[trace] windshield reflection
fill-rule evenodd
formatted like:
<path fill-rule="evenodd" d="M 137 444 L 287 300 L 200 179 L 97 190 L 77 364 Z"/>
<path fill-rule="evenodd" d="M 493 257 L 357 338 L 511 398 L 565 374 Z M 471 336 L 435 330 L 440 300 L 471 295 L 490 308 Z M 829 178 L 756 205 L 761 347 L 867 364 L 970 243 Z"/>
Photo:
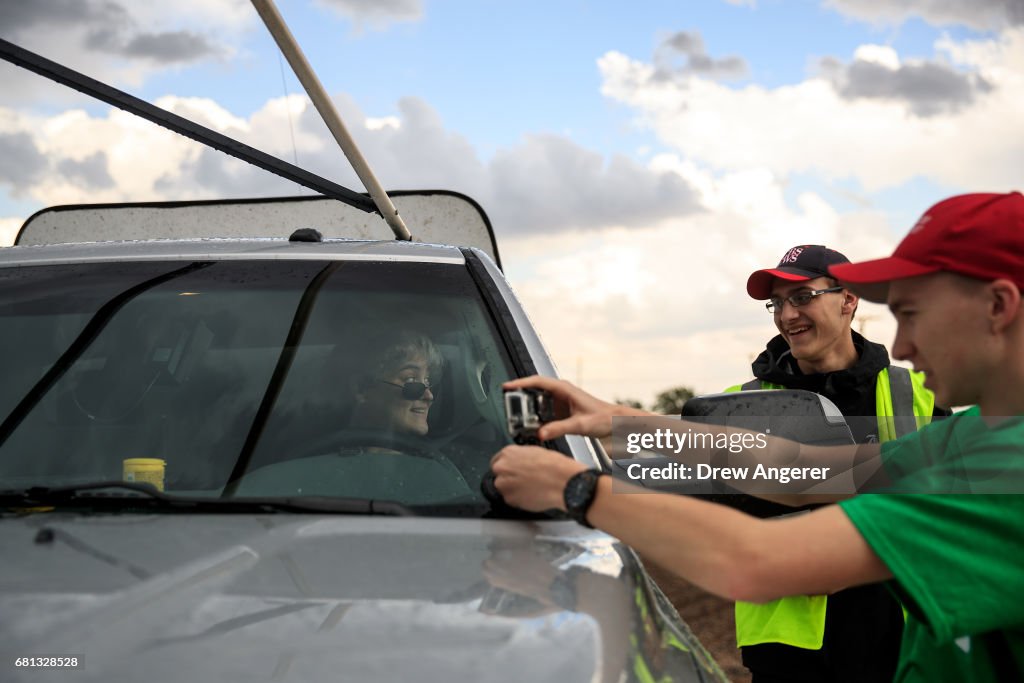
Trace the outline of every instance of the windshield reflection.
<path fill-rule="evenodd" d="M 477 488 L 490 456 L 506 443 L 499 384 L 511 376 L 508 356 L 465 269 L 448 264 L 284 261 L 231 261 L 199 264 L 163 263 L 87 264 L 0 269 L 0 314 L 8 334 L 0 344 L 0 366 L 8 380 L 0 391 L 0 487 L 8 490 L 120 479 L 126 458 L 164 459 L 166 493 L 190 496 L 345 496 L 438 506 L 483 502 Z"/>

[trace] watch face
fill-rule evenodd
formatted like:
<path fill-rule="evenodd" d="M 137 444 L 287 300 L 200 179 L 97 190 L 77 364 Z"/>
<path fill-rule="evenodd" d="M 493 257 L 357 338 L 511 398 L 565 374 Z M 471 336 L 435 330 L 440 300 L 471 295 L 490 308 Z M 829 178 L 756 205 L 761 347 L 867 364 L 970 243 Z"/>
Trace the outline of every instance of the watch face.
<path fill-rule="evenodd" d="M 593 471 L 585 471 L 570 479 L 566 486 L 564 493 L 564 501 L 570 513 L 577 512 L 588 507 L 593 497 L 596 481 L 598 474 Z"/>

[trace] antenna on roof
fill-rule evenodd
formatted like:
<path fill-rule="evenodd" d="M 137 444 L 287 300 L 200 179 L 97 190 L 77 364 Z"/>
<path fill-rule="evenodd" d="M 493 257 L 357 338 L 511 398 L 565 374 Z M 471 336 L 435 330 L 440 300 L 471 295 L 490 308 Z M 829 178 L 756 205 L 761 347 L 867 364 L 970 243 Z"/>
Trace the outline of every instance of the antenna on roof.
<path fill-rule="evenodd" d="M 315 106 L 370 195 L 379 212 L 394 232 L 397 239 L 412 240 L 412 236 L 391 200 L 375 176 L 353 140 L 333 104 L 277 9 L 272 0 L 250 0 L 270 32 Z"/>

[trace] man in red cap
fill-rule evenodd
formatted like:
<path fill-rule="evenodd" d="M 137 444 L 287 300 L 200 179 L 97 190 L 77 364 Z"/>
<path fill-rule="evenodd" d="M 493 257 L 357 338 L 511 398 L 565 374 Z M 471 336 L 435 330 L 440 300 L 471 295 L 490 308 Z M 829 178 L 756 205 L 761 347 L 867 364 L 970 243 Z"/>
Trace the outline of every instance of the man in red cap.
<path fill-rule="evenodd" d="M 865 494 L 797 516 L 765 520 L 692 497 L 659 494 L 615 495 L 630 485 L 612 479 L 551 451 L 536 446 L 508 446 L 491 459 L 497 487 L 508 503 L 531 510 L 557 509 L 620 538 L 646 556 L 709 591 L 732 599 L 763 602 L 791 595 L 827 594 L 852 586 L 886 581 L 909 612 L 895 681 L 1024 681 L 1024 495 L 1024 306 L 1024 195 L 1015 193 L 958 195 L 930 208 L 888 259 L 830 267 L 830 273 L 867 299 L 887 302 L 899 325 L 891 353 L 924 371 L 939 404 L 974 407 L 886 444 L 834 447 L 800 446 L 769 436 L 770 445 L 781 445 L 795 464 L 846 464 L 852 480 L 885 478 L 888 491 L 914 495 Z M 638 411 L 602 401 L 564 381 L 534 376 L 506 384 L 550 390 L 569 417 L 543 425 L 538 436 L 546 441 L 571 432 L 599 438 L 610 434 L 613 416 L 637 415 Z M 739 455 L 758 458 L 764 451 Z"/>
<path fill-rule="evenodd" d="M 949 415 L 948 411 L 935 406 L 933 393 L 924 387 L 924 376 L 891 364 L 885 346 L 869 341 L 851 328 L 860 298 L 830 275 L 829 267 L 850 262 L 846 255 L 822 245 L 797 245 L 786 252 L 775 267 L 757 270 L 748 277 L 747 292 L 753 299 L 766 301 L 778 333 L 751 365 L 755 380 L 725 390 L 798 389 L 815 392 L 831 400 L 845 417 L 857 443 L 885 442 L 916 430 L 936 415 Z M 740 601 L 735 604 L 736 640 L 754 683 L 777 681 L 890 681 L 896 669 L 904 620 L 899 602 L 881 585 L 852 587 L 832 595 L 799 596 L 758 604 Z M 792 508 L 763 501 L 754 505 L 730 495 L 723 502 L 736 504 L 762 518 L 794 512 Z"/>

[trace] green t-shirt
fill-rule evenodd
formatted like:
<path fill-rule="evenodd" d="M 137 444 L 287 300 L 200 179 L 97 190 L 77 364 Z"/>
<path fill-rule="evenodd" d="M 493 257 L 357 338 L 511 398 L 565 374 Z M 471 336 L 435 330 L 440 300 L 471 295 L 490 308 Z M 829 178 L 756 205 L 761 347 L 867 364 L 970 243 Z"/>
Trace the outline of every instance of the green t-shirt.
<path fill-rule="evenodd" d="M 966 494 L 865 494 L 839 504 L 874 551 L 895 576 L 890 585 L 909 612 L 895 681 L 989 681 L 1024 680 L 1024 494 Z M 1024 419 L 1013 419 L 993 428 L 987 427 L 974 408 L 883 446 L 883 462 L 895 490 L 984 491 L 1014 489 L 998 483 L 1001 478 L 1017 479 L 1024 468 Z M 1016 466 L 1009 465 L 1011 455 L 1016 455 Z"/>

